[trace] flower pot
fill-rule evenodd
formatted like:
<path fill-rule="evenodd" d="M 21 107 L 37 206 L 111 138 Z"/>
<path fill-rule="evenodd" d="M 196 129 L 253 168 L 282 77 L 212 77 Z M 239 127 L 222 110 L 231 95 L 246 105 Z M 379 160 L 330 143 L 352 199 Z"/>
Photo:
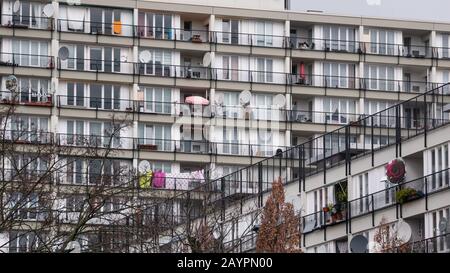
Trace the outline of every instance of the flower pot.
<path fill-rule="evenodd" d="M 323 212 L 329 212 L 329 208 L 327 207 L 323 207 Z"/>

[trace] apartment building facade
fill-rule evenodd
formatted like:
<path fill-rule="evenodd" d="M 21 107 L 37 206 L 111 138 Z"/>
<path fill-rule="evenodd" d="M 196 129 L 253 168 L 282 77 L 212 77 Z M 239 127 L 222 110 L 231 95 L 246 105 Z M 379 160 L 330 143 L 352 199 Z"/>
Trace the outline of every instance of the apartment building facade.
<path fill-rule="evenodd" d="M 367 133 L 353 132 L 347 136 L 319 137 L 384 110 L 386 114 L 378 116 L 368 125 L 383 128 L 395 124 L 401 132 L 420 131 L 428 125 L 429 119 L 448 120 L 448 112 L 444 109 L 450 89 L 447 85 L 440 89 L 442 101 L 429 108 L 426 103 L 404 103 L 393 109 L 397 103 L 410 100 L 448 82 L 450 77 L 449 41 L 450 25 L 430 22 L 415 22 L 299 13 L 283 10 L 284 1 L 272 1 L 265 7 L 258 1 L 246 1 L 248 7 L 205 1 L 178 1 L 107 1 L 87 0 L 75 4 L 71 1 L 7 1 L 1 5 L 1 100 L 7 106 L 13 94 L 7 90 L 8 75 L 16 75 L 19 105 L 12 116 L 3 118 L 4 140 L 14 140 L 20 131 L 21 138 L 73 148 L 112 148 L 115 152 L 108 168 L 101 167 L 96 161 L 78 156 L 66 159 L 63 178 L 68 183 L 86 183 L 100 174 L 113 174 L 123 168 L 136 173 L 141 161 L 149 161 L 151 170 L 163 170 L 168 178 L 200 171 L 202 176 L 182 184 L 165 183 L 159 190 L 190 190 L 200 183 L 225 176 L 264 159 L 288 151 L 291 147 L 307 142 L 314 143 L 308 150 L 308 157 L 321 156 L 318 151 L 354 145 L 366 145 L 376 149 L 396 142 L 395 136 L 387 129 L 370 138 L 361 136 Z M 291 199 L 303 213 L 313 214 L 335 199 L 333 187 L 304 188 L 299 198 L 298 190 L 289 191 Z M 448 146 L 423 151 L 422 158 L 435 157 L 435 161 L 413 162 L 416 173 L 408 173 L 412 179 L 448 168 Z M 349 199 L 363 197 L 382 189 L 369 179 L 373 171 L 366 170 L 348 181 Z M 336 249 L 334 244 L 323 246 L 316 241 L 308 242 L 317 232 L 311 229 L 311 235 L 305 235 L 305 249 L 316 251 L 318 247 Z M 449 210 L 429 216 L 423 225 L 433 227 Z M 226 191 L 242 193 L 242 183 L 227 183 Z M 273 179 L 277 171 L 269 166 L 264 169 L 266 184 Z M 248 180 L 244 187 L 249 195 L 258 192 L 256 183 Z M 3 169 L 12 169 L 13 160 L 7 159 Z M 46 169 L 46 163 L 38 160 L 37 169 Z M 193 97 L 204 100 L 198 104 L 188 100 Z M 287 176 L 290 171 L 286 168 L 277 173 Z M 427 164 L 442 164 L 438 169 Z M 425 229 L 428 236 L 432 231 Z"/>

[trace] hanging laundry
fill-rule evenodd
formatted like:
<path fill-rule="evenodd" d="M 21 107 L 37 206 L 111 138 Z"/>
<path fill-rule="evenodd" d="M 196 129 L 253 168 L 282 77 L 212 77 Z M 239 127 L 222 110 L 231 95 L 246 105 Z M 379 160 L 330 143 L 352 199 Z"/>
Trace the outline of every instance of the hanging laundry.
<path fill-rule="evenodd" d="M 114 34 L 122 34 L 122 25 L 121 21 L 114 21 L 113 26 Z"/>
<path fill-rule="evenodd" d="M 69 30 L 76 31 L 83 30 L 85 17 L 86 10 L 83 8 L 69 7 L 67 8 L 68 28 Z"/>
<path fill-rule="evenodd" d="M 140 176 L 139 181 L 140 188 L 150 188 L 152 184 L 153 173 L 150 169 L 146 174 Z"/>
<path fill-rule="evenodd" d="M 153 177 L 152 184 L 154 188 L 164 188 L 165 184 L 165 178 L 166 176 L 164 172 L 160 170 L 159 170 L 155 172 Z"/>

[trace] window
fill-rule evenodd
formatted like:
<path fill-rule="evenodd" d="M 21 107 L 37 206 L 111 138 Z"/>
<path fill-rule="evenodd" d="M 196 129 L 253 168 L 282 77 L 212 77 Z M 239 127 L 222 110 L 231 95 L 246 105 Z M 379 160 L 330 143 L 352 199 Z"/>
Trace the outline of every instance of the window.
<path fill-rule="evenodd" d="M 222 42 L 224 43 L 239 44 L 239 21 L 235 20 L 223 19 L 222 22 Z"/>
<path fill-rule="evenodd" d="M 39 202 L 39 195 L 36 193 L 29 193 L 25 194 L 17 192 L 13 192 L 10 196 L 7 201 L 7 211 L 9 207 L 14 216 L 13 217 L 18 219 L 25 220 L 41 220 L 44 215 L 45 208 L 42 203 Z"/>
<path fill-rule="evenodd" d="M 140 73 L 142 74 L 168 77 L 172 75 L 171 73 L 172 59 L 172 55 L 171 51 L 158 49 L 150 50 L 152 58 L 149 63 L 143 64 L 140 65 Z"/>
<path fill-rule="evenodd" d="M 323 101 L 323 107 L 325 114 L 325 123 L 329 123 L 344 124 L 348 123 L 348 122 L 356 120 L 355 114 L 356 112 L 356 101 L 343 99 L 331 98 L 326 97 Z"/>
<path fill-rule="evenodd" d="M 225 154 L 233 154 L 238 155 L 239 153 L 239 146 L 238 131 L 237 127 L 229 128 L 227 128 L 223 127 L 223 147 L 222 152 Z"/>
<path fill-rule="evenodd" d="M 80 120 L 68 120 L 67 123 L 67 127 L 66 144 L 71 145 L 75 144 L 76 145 L 83 145 L 85 144 L 84 135 L 84 121 Z"/>
<path fill-rule="evenodd" d="M 323 26 L 323 33 L 325 41 L 325 50 L 355 52 L 355 31 L 353 28 L 334 26 Z"/>
<path fill-rule="evenodd" d="M 272 111 L 276 110 L 272 110 L 273 102 L 273 95 L 258 94 L 254 94 L 252 97 L 252 105 L 256 105 L 258 107 L 252 111 L 253 117 L 255 119 L 268 120 L 272 120 Z"/>
<path fill-rule="evenodd" d="M 139 27 L 138 26 L 139 35 L 143 37 L 153 38 L 158 39 L 170 39 L 168 40 L 174 39 L 174 31 L 172 27 L 172 15 L 157 14 L 149 13 L 143 13 L 139 13 L 138 21 Z"/>
<path fill-rule="evenodd" d="M 368 115 L 372 115 L 379 112 L 383 112 L 377 115 L 373 118 L 374 124 L 372 125 L 377 126 L 385 127 L 390 126 L 395 127 L 396 123 L 396 118 L 395 120 L 396 115 L 395 108 L 391 108 L 394 104 L 394 103 L 383 101 L 377 101 L 365 100 L 364 112 Z M 365 121 L 368 122 L 368 125 L 371 125 L 371 120 L 373 119 L 369 119 Z M 382 110 L 389 109 L 389 110 L 384 111 Z M 405 119 L 408 121 L 408 118 Z"/>
<path fill-rule="evenodd" d="M 40 3 L 34 2 L 21 1 L 18 12 L 13 11 L 12 17 L 7 17 L 8 21 L 15 25 L 25 26 L 30 28 L 45 29 L 49 28 L 48 19 L 42 16 L 43 12 L 43 7 L 44 5 Z M 13 5 L 14 1 L 10 1 L 10 5 Z M 11 21 L 12 18 L 12 23 Z"/>
<path fill-rule="evenodd" d="M 394 67 L 387 66 L 366 65 L 364 70 L 365 76 L 365 88 L 373 90 L 390 91 L 397 91 L 396 85 L 395 76 L 395 71 Z"/>
<path fill-rule="evenodd" d="M 169 114 L 171 113 L 172 103 L 172 92 L 171 88 L 153 87 L 144 87 L 145 103 L 145 107 L 144 111 L 149 112 Z"/>
<path fill-rule="evenodd" d="M 449 39 L 450 35 L 446 34 L 442 34 L 442 58 L 449 58 Z"/>
<path fill-rule="evenodd" d="M 67 105 L 72 106 L 79 106 L 83 107 L 85 98 L 84 95 L 84 84 L 80 83 L 67 83 Z"/>
<path fill-rule="evenodd" d="M 9 253 L 20 253 L 36 251 L 42 243 L 42 242 L 46 240 L 46 235 L 42 233 L 36 234 L 35 232 L 17 231 L 10 231 L 9 234 Z"/>
<path fill-rule="evenodd" d="M 139 143 L 145 145 L 156 145 L 156 149 L 162 151 L 171 151 L 172 147 L 171 126 L 169 125 L 157 125 L 143 124 L 139 124 L 138 129 L 139 139 Z"/>
<path fill-rule="evenodd" d="M 273 23 L 271 22 L 257 21 L 256 24 L 256 43 L 254 42 L 257 46 L 273 46 Z"/>
<path fill-rule="evenodd" d="M 49 85 L 50 81 L 48 79 L 32 78 L 18 78 L 18 90 L 20 90 L 20 102 L 48 102 L 48 93 Z"/>
<path fill-rule="evenodd" d="M 259 82 L 269 82 L 267 83 L 273 82 L 273 61 L 272 59 L 262 58 L 257 58 L 256 61 L 256 81 Z"/>
<path fill-rule="evenodd" d="M 13 54 L 12 59 L 13 63 L 17 64 L 21 66 L 44 67 L 50 67 L 51 63 L 51 57 L 48 56 L 48 42 L 33 40 L 21 40 L 13 39 L 12 42 L 12 46 Z"/>
<path fill-rule="evenodd" d="M 89 107 L 94 108 L 113 110 L 121 110 L 121 86 L 103 85 L 93 84 L 89 86 L 90 93 L 89 100 Z"/>
<path fill-rule="evenodd" d="M 436 190 L 440 189 L 444 187 L 448 187 L 450 178 L 449 174 L 449 158 L 448 143 L 431 149 L 425 152 L 427 155 L 425 165 L 426 170 L 425 174 L 431 176 L 429 180 L 428 186 L 430 192 Z"/>
<path fill-rule="evenodd" d="M 239 103 L 239 93 L 235 92 L 224 92 L 223 95 L 224 98 L 223 103 L 223 116 L 231 118 L 235 118 L 239 117 L 239 113 L 241 108 L 242 108 L 240 104 Z"/>
<path fill-rule="evenodd" d="M 39 141 L 47 144 L 50 140 L 50 136 L 47 134 L 48 130 L 48 118 L 43 117 L 29 116 L 15 116 L 11 118 L 11 136 L 13 140 L 21 140 L 34 142 Z"/>
<path fill-rule="evenodd" d="M 355 65 L 351 64 L 326 63 L 325 63 L 323 65 L 325 80 L 325 85 L 327 86 L 339 88 L 355 88 L 355 78 L 354 80 L 355 72 Z"/>
<path fill-rule="evenodd" d="M 223 69 L 222 71 L 224 80 L 229 80 L 238 81 L 239 79 L 239 57 L 237 56 L 224 56 L 222 57 L 223 65 Z"/>
<path fill-rule="evenodd" d="M 254 149 L 254 153 L 253 154 L 257 156 L 271 156 L 273 155 L 275 151 L 274 152 L 275 147 L 273 145 L 273 133 L 269 130 L 259 130 L 258 128 L 257 132 L 258 136 L 256 145 L 252 145 L 257 149 Z"/>
<path fill-rule="evenodd" d="M 395 32 L 390 30 L 383 30 L 371 29 L 370 32 L 370 42 L 371 40 L 370 49 L 370 53 L 384 55 L 394 55 L 396 54 L 395 47 L 396 49 L 395 40 Z"/>

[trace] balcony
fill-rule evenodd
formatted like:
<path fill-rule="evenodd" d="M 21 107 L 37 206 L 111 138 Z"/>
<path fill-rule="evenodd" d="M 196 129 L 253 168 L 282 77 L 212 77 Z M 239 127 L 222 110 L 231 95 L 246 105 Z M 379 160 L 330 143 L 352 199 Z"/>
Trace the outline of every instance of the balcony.
<path fill-rule="evenodd" d="M 8 142 L 16 144 L 53 144 L 53 133 L 49 132 L 45 132 L 41 130 L 24 130 L 2 130 L 0 133 L 0 137 L 3 142 Z"/>
<path fill-rule="evenodd" d="M 28 29 L 47 30 L 51 31 L 54 29 L 53 25 L 53 18 L 51 18 L 36 16 L 13 15 L 9 14 L 2 14 L 2 26 L 15 29 Z"/>
<path fill-rule="evenodd" d="M 56 136 L 56 141 L 57 145 L 65 146 L 80 147 L 94 148 L 99 149 L 103 148 L 108 149 L 133 149 L 134 145 L 133 138 L 119 136 L 119 135 L 102 136 L 96 135 L 67 134 L 58 133 Z"/>
<path fill-rule="evenodd" d="M 99 110 L 114 111 L 118 111 L 133 112 L 135 108 L 134 107 L 134 101 L 132 100 L 116 98 L 100 98 L 92 97 L 74 96 L 58 95 L 58 99 L 57 106 L 65 108 L 74 108 Z"/>
<path fill-rule="evenodd" d="M 100 22 L 96 22 L 76 20 L 58 19 L 57 31 L 61 32 L 82 33 L 88 34 L 99 35 L 119 36 L 126 37 L 137 37 L 134 25 L 130 24 L 125 24 L 120 21 L 108 23 Z"/>
<path fill-rule="evenodd" d="M 326 226 L 342 222 L 350 221 L 354 218 L 373 213 L 388 207 L 402 205 L 407 202 L 413 201 L 417 199 L 425 198 L 434 193 L 449 188 L 450 169 L 446 169 L 423 177 L 411 180 L 365 196 L 351 200 L 342 205 L 340 209 L 342 217 L 333 220 L 331 216 L 331 210 L 335 208 L 336 204 L 329 209 L 313 213 L 302 217 L 302 225 L 303 233 L 308 233 Z M 406 191 L 404 189 L 411 189 Z"/>
<path fill-rule="evenodd" d="M 6 53 L 2 52 L 0 55 L 0 66 L 13 67 L 26 67 L 52 69 L 54 68 L 54 62 L 52 56 L 44 55 L 29 54 L 11 53 Z"/>
<path fill-rule="evenodd" d="M 0 91 L 0 103 L 7 104 L 15 104 L 33 106 L 38 106 L 51 107 L 53 104 L 53 98 L 51 94 L 47 94 L 38 92 L 39 91 L 25 92 L 12 93 L 9 91 Z"/>

